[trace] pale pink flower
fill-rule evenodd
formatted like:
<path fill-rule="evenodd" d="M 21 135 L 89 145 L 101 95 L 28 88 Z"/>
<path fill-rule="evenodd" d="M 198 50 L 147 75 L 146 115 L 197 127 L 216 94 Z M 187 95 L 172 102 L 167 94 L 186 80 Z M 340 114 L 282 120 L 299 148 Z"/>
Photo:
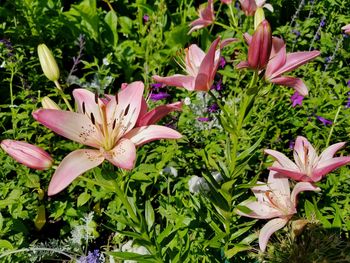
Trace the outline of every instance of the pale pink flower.
<path fill-rule="evenodd" d="M 247 16 L 252 16 L 254 15 L 257 8 L 263 7 L 267 9 L 272 12 L 273 12 L 273 8 L 271 4 L 266 4 L 266 0 L 239 0 L 242 9 Z"/>
<path fill-rule="evenodd" d="M 295 143 L 293 154 L 295 163 L 286 156 L 284 154 L 274 150 L 265 150 L 265 152 L 275 158 L 277 162 L 268 169 L 276 171 L 283 175 L 291 178 L 297 181 L 312 182 L 317 182 L 321 180 L 323 176 L 340 167 L 349 163 L 350 163 L 350 156 L 342 157 L 333 157 L 338 150 L 345 145 L 345 142 L 341 142 L 330 146 L 322 152 L 323 153 L 319 156 L 313 147 L 305 137 L 298 136 Z"/>
<path fill-rule="evenodd" d="M 266 80 L 274 84 L 286 86 L 294 88 L 300 95 L 304 96 L 308 96 L 308 90 L 306 86 L 302 80 L 298 78 L 287 76 L 281 76 L 285 73 L 293 70 L 305 64 L 320 55 L 319 51 L 302 52 L 286 53 L 286 45 L 282 39 L 273 36 L 272 43 L 272 48 L 271 52 L 270 59 L 266 67 L 265 76 L 264 76 Z"/>
<path fill-rule="evenodd" d="M 37 146 L 30 144 L 26 142 L 7 139 L 1 142 L 1 148 L 8 154 L 18 162 L 30 168 L 41 170 L 49 169 L 52 165 L 53 160 L 49 154 L 41 148 Z"/>
<path fill-rule="evenodd" d="M 344 26 L 340 29 L 344 30 L 345 33 L 350 35 L 350 24 Z"/>
<path fill-rule="evenodd" d="M 214 8 L 213 4 L 213 0 L 208 0 L 208 3 L 206 7 L 205 8 L 201 7 L 199 10 L 199 18 L 190 23 L 191 30 L 190 28 L 189 34 L 196 30 L 206 27 L 210 25 L 215 21 Z"/>
<path fill-rule="evenodd" d="M 107 96 L 107 99 L 101 99 L 91 92 L 84 89 L 77 89 L 72 92 L 78 106 L 78 112 L 72 112 L 60 110 L 48 109 L 40 109 L 33 113 L 34 118 L 42 124 L 58 134 L 72 140 L 97 149 L 82 149 L 76 150 L 69 154 L 64 158 L 52 177 L 48 191 L 48 195 L 53 195 L 61 191 L 65 188 L 76 178 L 83 173 L 99 165 L 106 159 L 114 165 L 124 169 L 133 169 L 136 158 L 136 147 L 151 141 L 161 139 L 176 139 L 181 137 L 181 134 L 176 131 L 169 128 L 157 125 L 151 125 L 136 127 L 136 123 L 140 113 L 142 97 L 144 86 L 142 82 L 133 82 L 114 96 Z"/>
<path fill-rule="evenodd" d="M 196 45 L 192 44 L 188 49 L 185 49 L 185 69 L 188 75 L 176 74 L 173 76 L 165 77 L 161 77 L 157 75 L 152 77 L 155 81 L 171 86 L 183 87 L 190 91 L 209 91 L 213 83 L 215 75 L 219 65 L 220 59 L 220 49 L 228 44 L 237 40 L 232 38 L 223 40 L 219 48 L 217 49 L 221 38 L 217 38 L 211 45 L 207 53 L 206 53 Z"/>
<path fill-rule="evenodd" d="M 320 189 L 312 184 L 307 182 L 300 182 L 295 185 L 291 194 L 290 191 L 290 187 L 288 179 L 273 171 L 270 171 L 267 184 L 261 182 L 257 182 L 258 186 L 253 187 L 252 190 L 258 201 L 247 200 L 239 205 L 247 208 L 252 211 L 246 213 L 240 210 L 237 211 L 238 214 L 247 217 L 259 219 L 271 219 L 261 230 L 259 236 L 259 244 L 260 250 L 264 252 L 266 248 L 268 240 L 273 233 L 284 227 L 287 223 L 297 211 L 296 209 L 297 203 L 297 195 L 303 191 L 320 191 Z"/>

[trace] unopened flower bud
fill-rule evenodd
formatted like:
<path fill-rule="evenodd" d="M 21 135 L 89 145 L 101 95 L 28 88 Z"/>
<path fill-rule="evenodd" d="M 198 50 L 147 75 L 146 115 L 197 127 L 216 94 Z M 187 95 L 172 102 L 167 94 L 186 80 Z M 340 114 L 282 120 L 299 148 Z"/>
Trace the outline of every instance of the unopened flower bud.
<path fill-rule="evenodd" d="M 50 80 L 54 82 L 58 80 L 60 74 L 58 66 L 54 57 L 52 53 L 48 47 L 44 44 L 40 44 L 37 49 L 40 62 L 42 69 L 46 77 Z"/>
<path fill-rule="evenodd" d="M 49 169 L 52 165 L 53 160 L 49 154 L 45 151 L 39 147 L 25 142 L 6 139 L 1 142 L 1 148 L 13 158 L 20 163 L 30 168 L 41 170 Z"/>
<path fill-rule="evenodd" d="M 272 45 L 272 35 L 271 28 L 267 20 L 263 20 L 259 25 L 256 30 L 252 37 L 251 43 L 248 50 L 248 61 L 250 68 L 258 70 L 264 69 L 268 62 L 271 51 Z"/>
<path fill-rule="evenodd" d="M 256 1 L 254 0 L 239 0 L 240 4 L 241 4 L 241 8 L 244 12 L 246 16 L 253 16 L 257 8 Z"/>
<path fill-rule="evenodd" d="M 53 100 L 46 96 L 42 99 L 41 103 L 43 108 L 46 109 L 52 109 L 61 110 L 61 109 Z"/>
<path fill-rule="evenodd" d="M 260 7 L 256 9 L 254 16 L 254 30 L 256 30 L 260 23 L 265 20 L 265 18 L 264 11 L 262 7 Z"/>

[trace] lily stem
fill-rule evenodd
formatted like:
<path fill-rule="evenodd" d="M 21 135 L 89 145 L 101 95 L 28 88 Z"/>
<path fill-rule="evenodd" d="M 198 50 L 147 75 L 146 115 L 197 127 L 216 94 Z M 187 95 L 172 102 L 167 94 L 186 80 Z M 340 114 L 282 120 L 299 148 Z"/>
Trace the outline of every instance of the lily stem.
<path fill-rule="evenodd" d="M 326 143 L 326 147 L 328 147 L 330 142 L 331 137 L 333 133 L 335 125 L 336 125 L 337 119 L 339 115 L 340 111 L 342 107 L 343 106 L 339 106 L 333 121 L 333 123 L 330 130 Z"/>
<path fill-rule="evenodd" d="M 58 81 L 54 81 L 55 85 L 59 91 L 60 94 L 68 108 L 72 113 L 74 111 L 72 107 L 69 102 L 65 96 L 65 95 Z"/>

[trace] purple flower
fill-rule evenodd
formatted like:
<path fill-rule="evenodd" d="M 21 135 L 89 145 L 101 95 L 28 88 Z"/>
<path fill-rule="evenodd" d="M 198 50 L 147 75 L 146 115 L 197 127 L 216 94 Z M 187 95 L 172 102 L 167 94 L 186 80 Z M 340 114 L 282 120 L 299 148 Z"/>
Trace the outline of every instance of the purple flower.
<path fill-rule="evenodd" d="M 345 106 L 346 108 L 350 108 L 350 97 L 349 97 Z"/>
<path fill-rule="evenodd" d="M 323 18 L 320 23 L 320 27 L 324 27 L 326 24 L 325 19 Z"/>
<path fill-rule="evenodd" d="M 219 80 L 212 85 L 211 89 L 215 89 L 217 91 L 221 91 L 223 88 L 222 83 L 222 79 L 220 78 Z"/>
<path fill-rule="evenodd" d="M 206 117 L 201 117 L 197 118 L 198 121 L 203 122 L 209 122 L 210 120 L 210 118 Z"/>
<path fill-rule="evenodd" d="M 350 80 L 347 81 L 347 85 L 350 89 Z"/>
<path fill-rule="evenodd" d="M 149 21 L 149 17 L 146 13 L 143 17 L 144 24 L 145 23 Z"/>
<path fill-rule="evenodd" d="M 292 32 L 294 34 L 298 37 L 299 37 L 301 33 L 300 32 L 300 31 L 293 29 Z"/>
<path fill-rule="evenodd" d="M 164 99 L 170 97 L 170 94 L 169 94 L 165 92 L 160 92 L 158 93 L 153 93 L 150 95 L 150 99 L 153 101 L 156 101 Z"/>
<path fill-rule="evenodd" d="M 296 90 L 293 95 L 291 97 L 292 107 L 296 107 L 296 105 L 298 105 L 302 106 L 302 102 L 304 98 L 304 96 L 300 95 Z"/>
<path fill-rule="evenodd" d="M 158 89 L 163 87 L 163 84 L 161 83 L 153 83 L 152 85 L 151 83 L 151 88 L 154 89 Z"/>
<path fill-rule="evenodd" d="M 330 55 L 329 57 L 326 57 L 325 59 L 326 64 L 327 63 L 331 62 L 332 58 Z"/>
<path fill-rule="evenodd" d="M 221 68 L 224 68 L 226 64 L 226 62 L 225 58 L 221 56 L 220 58 L 219 65 Z"/>
<path fill-rule="evenodd" d="M 215 103 L 211 105 L 208 107 L 208 112 L 213 113 L 217 112 L 219 108 L 218 106 L 219 105 Z"/>
<path fill-rule="evenodd" d="M 102 262 L 100 260 L 100 254 L 98 249 L 96 249 L 92 252 L 89 251 L 87 256 L 83 256 L 78 259 L 77 263 L 98 263 Z"/>
<path fill-rule="evenodd" d="M 319 121 L 323 123 L 324 126 L 328 125 L 332 125 L 333 123 L 333 122 L 324 118 L 320 116 L 316 116 L 316 117 Z"/>

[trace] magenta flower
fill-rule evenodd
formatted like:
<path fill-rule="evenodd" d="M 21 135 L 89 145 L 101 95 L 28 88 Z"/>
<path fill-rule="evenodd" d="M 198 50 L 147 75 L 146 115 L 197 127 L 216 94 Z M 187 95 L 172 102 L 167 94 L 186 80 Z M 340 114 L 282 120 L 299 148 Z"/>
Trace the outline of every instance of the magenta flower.
<path fill-rule="evenodd" d="M 345 142 L 334 144 L 325 149 L 319 157 L 314 148 L 305 137 L 298 136 L 295 143 L 293 154 L 295 163 L 282 153 L 274 150 L 265 150 L 264 152 L 270 155 L 276 159 L 276 162 L 268 169 L 270 170 L 278 172 L 283 175 L 291 178 L 297 181 L 310 182 L 317 182 L 321 180 L 323 176 L 340 167 L 349 163 L 350 163 L 350 157 L 333 157 L 338 150 L 345 145 Z"/>
<path fill-rule="evenodd" d="M 18 141 L 7 139 L 2 141 L 0 145 L 3 150 L 18 162 L 30 168 L 41 170 L 49 169 L 52 165 L 53 160 L 49 154 L 41 148 L 37 146 L 21 141 Z"/>
<path fill-rule="evenodd" d="M 199 10 L 199 18 L 190 23 L 191 30 L 190 28 L 189 34 L 196 30 L 206 27 L 210 25 L 215 21 L 214 8 L 213 4 L 213 0 L 208 0 L 208 3 L 206 7 L 205 8 L 201 7 Z"/>
<path fill-rule="evenodd" d="M 33 113 L 34 118 L 43 125 L 60 135 L 72 140 L 94 148 L 96 149 L 78 149 L 69 154 L 64 158 L 55 172 L 51 180 L 48 191 L 48 195 L 54 195 L 66 188 L 73 180 L 83 173 L 99 165 L 106 159 L 114 165 L 124 169 L 133 169 L 136 158 L 136 147 L 151 141 L 161 139 L 178 139 L 182 135 L 176 131 L 166 127 L 157 125 L 149 125 L 139 127 L 135 126 L 140 114 L 143 90 L 144 86 L 142 82 L 133 82 L 127 86 L 114 96 L 107 96 L 107 99 L 100 99 L 91 92 L 83 89 L 77 89 L 72 92 L 78 106 L 78 112 L 73 112 L 49 109 L 39 109 Z"/>
<path fill-rule="evenodd" d="M 153 76 L 153 79 L 158 82 L 171 86 L 183 87 L 190 91 L 208 91 L 211 87 L 214 80 L 215 74 L 219 65 L 220 53 L 220 49 L 216 50 L 220 40 L 218 37 L 211 45 L 209 49 L 207 54 L 196 45 L 192 44 L 189 48 L 185 50 L 186 55 L 185 58 L 185 68 L 188 75 L 177 74 L 173 76 L 167 77 L 161 77 L 157 75 Z"/>
<path fill-rule="evenodd" d="M 350 35 L 350 24 L 344 26 L 340 29 L 344 30 L 345 33 Z"/>
<path fill-rule="evenodd" d="M 232 3 L 232 0 L 221 0 L 221 2 L 228 5 Z"/>
<path fill-rule="evenodd" d="M 265 79 L 270 82 L 275 84 L 280 85 L 291 87 L 295 89 L 300 95 L 304 96 L 308 96 L 308 90 L 306 86 L 302 80 L 298 78 L 286 76 L 281 76 L 285 73 L 293 70 L 308 62 L 321 54 L 319 51 L 286 53 L 286 46 L 283 40 L 279 38 L 273 37 L 272 42 L 272 49 L 269 62 L 266 67 L 265 75 Z"/>
<path fill-rule="evenodd" d="M 235 67 L 239 68 L 237 69 L 248 68 L 256 70 L 261 70 L 265 68 L 269 60 L 270 55 L 272 46 L 272 35 L 271 28 L 267 20 L 263 20 L 258 26 L 254 33 L 252 37 L 247 34 L 245 36 L 247 42 L 249 46 L 248 51 L 248 60 L 241 62 Z"/>
<path fill-rule="evenodd" d="M 276 172 L 270 171 L 267 184 L 261 182 L 257 182 L 258 186 L 253 187 L 252 190 L 258 201 L 247 200 L 239 205 L 246 207 L 252 212 L 246 213 L 239 210 L 236 212 L 240 215 L 252 218 L 261 219 L 271 219 L 261 230 L 259 236 L 259 244 L 260 250 L 264 252 L 266 248 L 269 239 L 273 233 L 284 227 L 287 223 L 297 211 L 296 209 L 297 203 L 297 197 L 300 192 L 305 191 L 320 191 L 320 189 L 312 184 L 307 182 L 300 182 L 295 185 L 291 194 L 288 178 L 282 177 Z"/>

